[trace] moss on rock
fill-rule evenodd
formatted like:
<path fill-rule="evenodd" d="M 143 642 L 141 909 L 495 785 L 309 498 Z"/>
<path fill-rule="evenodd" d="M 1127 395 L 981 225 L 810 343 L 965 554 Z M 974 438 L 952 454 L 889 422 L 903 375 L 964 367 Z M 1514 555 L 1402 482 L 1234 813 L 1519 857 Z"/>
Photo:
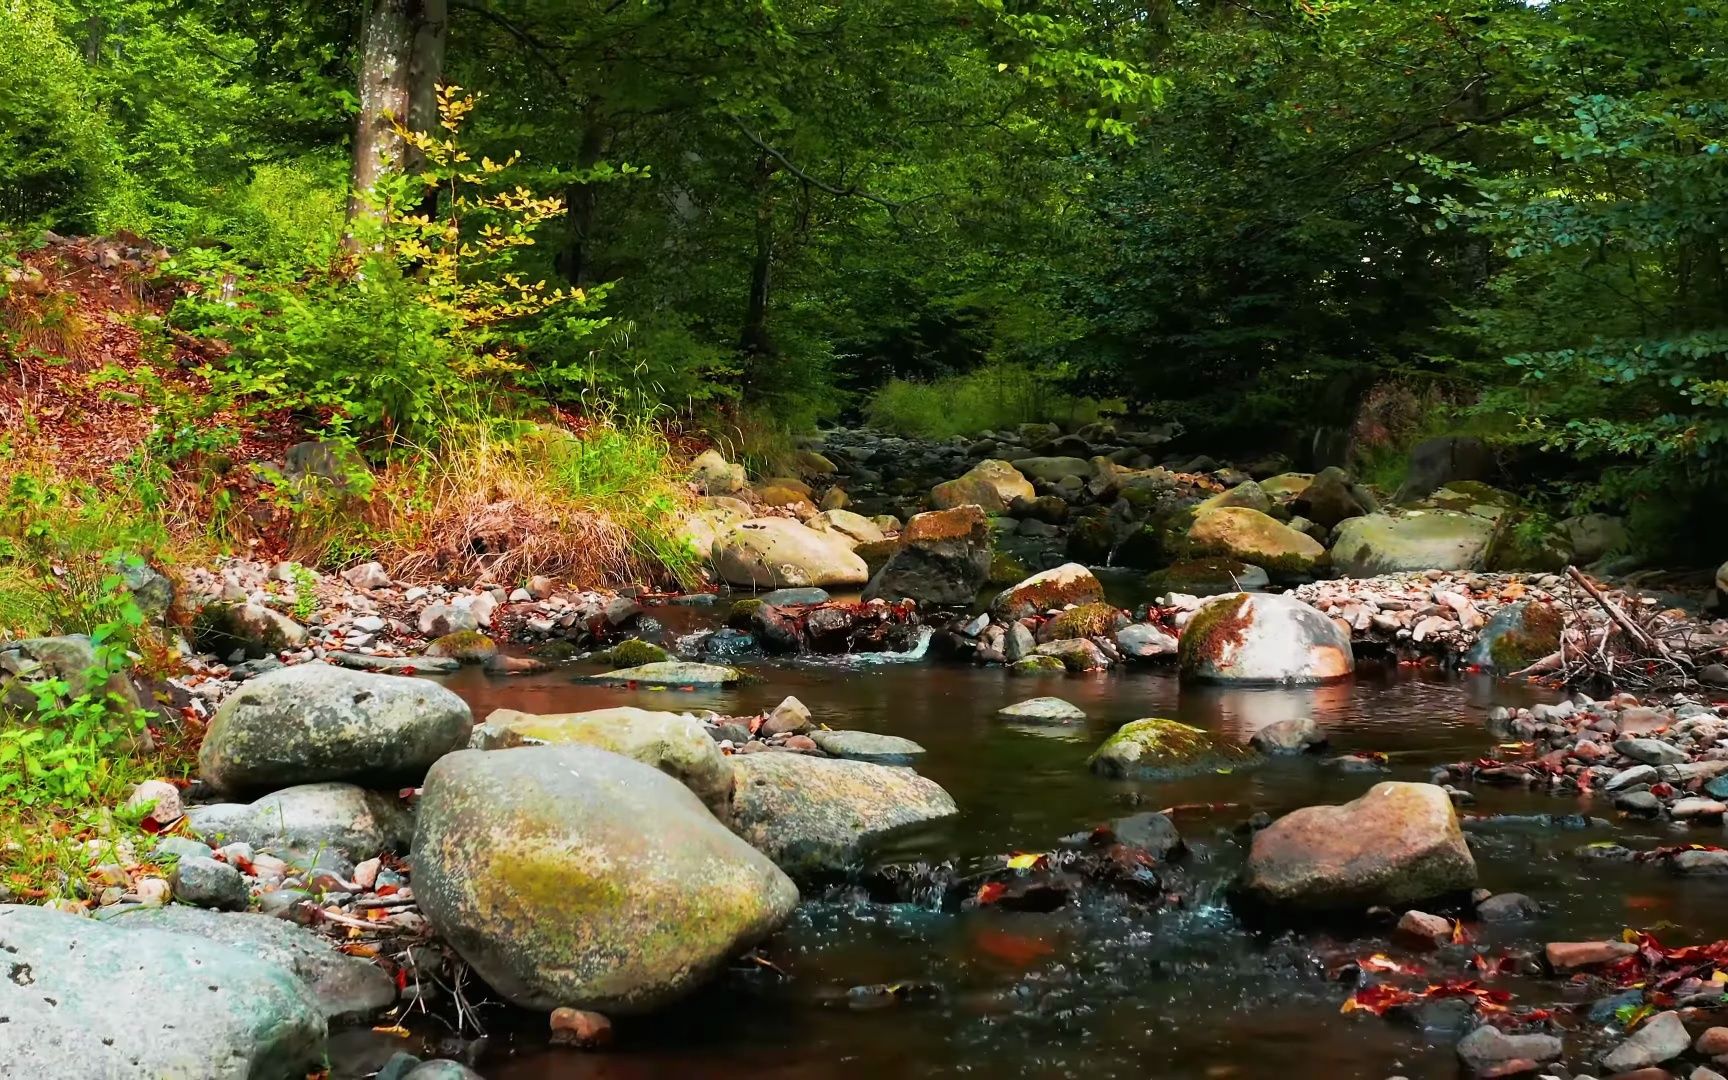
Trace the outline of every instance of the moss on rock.
<path fill-rule="evenodd" d="M 1006 553 L 997 551 L 993 554 L 988 577 L 988 583 L 997 586 L 1007 586 L 1012 585 L 1030 576 L 1030 572 L 1021 561 Z"/>
<path fill-rule="evenodd" d="M 1112 778 L 1135 779 L 1166 779 L 1228 769 L 1257 762 L 1259 756 L 1244 748 L 1220 742 L 1208 731 L 1163 718 L 1144 718 L 1127 724 L 1107 739 L 1087 762 L 1093 773 Z"/>
<path fill-rule="evenodd" d="M 1011 675 L 1020 675 L 1060 674 L 1068 670 L 1062 660 L 1054 656 L 1042 655 L 1026 656 L 1011 664 L 1008 669 Z"/>
<path fill-rule="evenodd" d="M 426 656 L 451 658 L 465 664 L 477 664 L 485 662 L 498 653 L 498 648 L 493 639 L 477 631 L 459 631 L 438 637 L 425 650 Z"/>
<path fill-rule="evenodd" d="M 740 599 L 734 602 L 727 617 L 726 625 L 734 629 L 749 631 L 753 629 L 755 613 L 762 607 L 764 602 L 757 598 Z"/>
<path fill-rule="evenodd" d="M 1108 603 L 1094 602 L 1079 605 L 1060 612 L 1041 627 L 1038 637 L 1043 641 L 1094 637 L 1110 633 L 1125 622 L 1119 610 Z"/>
<path fill-rule="evenodd" d="M 671 654 L 658 645 L 637 638 L 633 638 L 618 643 L 605 652 L 605 660 L 615 667 L 623 668 L 667 661 L 672 659 Z M 759 607 L 761 601 L 756 601 Z"/>

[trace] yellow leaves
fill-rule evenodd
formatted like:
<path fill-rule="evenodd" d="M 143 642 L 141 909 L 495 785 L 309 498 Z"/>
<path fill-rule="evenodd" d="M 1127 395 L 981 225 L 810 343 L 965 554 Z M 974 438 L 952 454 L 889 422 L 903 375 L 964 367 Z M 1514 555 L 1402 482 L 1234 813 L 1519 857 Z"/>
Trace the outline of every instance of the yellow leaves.
<path fill-rule="evenodd" d="M 1039 853 L 1015 853 L 1006 858 L 1006 864 L 1009 869 L 1022 870 L 1033 869 L 1046 860 L 1046 855 Z"/>

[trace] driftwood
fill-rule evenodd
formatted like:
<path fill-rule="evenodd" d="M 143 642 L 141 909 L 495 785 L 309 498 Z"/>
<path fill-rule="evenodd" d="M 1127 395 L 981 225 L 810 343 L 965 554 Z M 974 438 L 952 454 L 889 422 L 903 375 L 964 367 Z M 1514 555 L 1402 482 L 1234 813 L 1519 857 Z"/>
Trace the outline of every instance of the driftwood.
<path fill-rule="evenodd" d="M 1574 567 L 1568 566 L 1565 573 L 1579 591 L 1557 602 L 1564 622 L 1558 650 L 1513 673 L 1513 677 L 1555 677 L 1569 685 L 1597 682 L 1624 689 L 1682 688 L 1695 684 L 1696 659 L 1689 624 L 1672 623 L 1639 604 L 1630 612 Z"/>

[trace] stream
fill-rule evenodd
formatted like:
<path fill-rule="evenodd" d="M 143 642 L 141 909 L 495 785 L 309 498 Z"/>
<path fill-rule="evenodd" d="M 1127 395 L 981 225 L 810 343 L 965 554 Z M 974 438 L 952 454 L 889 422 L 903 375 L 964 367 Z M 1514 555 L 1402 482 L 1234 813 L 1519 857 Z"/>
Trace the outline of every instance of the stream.
<path fill-rule="evenodd" d="M 1486 708 L 1558 700 L 1555 694 L 1524 685 L 1418 667 L 1366 664 L 1351 681 L 1305 689 L 1182 688 L 1169 670 L 1130 669 L 1090 676 L 1011 677 L 999 667 L 826 658 L 743 664 L 759 680 L 734 690 L 646 691 L 581 684 L 571 676 L 599 669 L 577 663 L 546 674 L 496 680 L 469 668 L 448 681 L 480 718 L 499 706 L 546 714 L 627 705 L 652 709 L 758 713 L 795 694 L 822 725 L 911 737 L 928 750 L 916 767 L 954 795 L 960 816 L 879 849 L 875 863 L 944 862 L 1049 850 L 1061 838 L 1140 810 L 1170 808 L 1187 843 L 1185 905 L 1154 911 L 1102 890 L 1048 914 L 987 909 L 943 913 L 931 904 L 873 902 L 861 888 L 808 889 L 795 918 L 760 950 L 767 964 L 736 969 L 695 997 L 659 1015 L 621 1021 L 613 1050 L 595 1055 L 546 1046 L 545 1019 L 494 1006 L 482 1015 L 491 1037 L 479 1069 L 492 1080 L 659 1077 L 807 1077 L 944 1075 L 1138 1077 L 1452 1077 L 1458 1073 L 1445 1013 L 1430 1027 L 1338 1011 L 1353 985 L 1328 979 L 1330 961 L 1378 952 L 1415 957 L 1381 922 L 1268 932 L 1243 925 L 1223 894 L 1244 858 L 1248 816 L 1350 800 L 1381 779 L 1427 780 L 1434 765 L 1483 755 L 1492 745 L 1481 724 Z M 1676 941 L 1728 937 L 1728 884 L 1671 878 L 1640 867 L 1577 860 L 1572 849 L 1597 839 L 1675 843 L 1667 824 L 1620 824 L 1592 829 L 1518 828 L 1470 833 L 1484 888 L 1527 893 L 1547 909 L 1539 921 L 1472 927 L 1479 944 L 1539 948 L 1544 941 L 1616 938 L 1623 927 L 1677 924 Z M 1259 726 L 1310 713 L 1331 737 L 1329 755 L 1274 760 L 1259 769 L 1172 782 L 1112 782 L 1090 775 L 1084 761 L 1106 734 L 1141 716 L 1170 717 L 1244 742 Z M 1589 813 L 1612 819 L 1610 805 L 1482 786 L 1464 815 Z M 1063 697 L 1089 714 L 1083 731 L 1017 728 L 992 717 L 998 707 L 1043 694 Z M 1503 976 L 1495 982 L 1525 1002 L 1560 1001 L 1562 982 Z M 716 623 L 717 610 L 651 609 L 674 635 Z M 1387 754 L 1385 772 L 1354 772 L 1323 763 L 1326 756 L 1355 750 Z"/>

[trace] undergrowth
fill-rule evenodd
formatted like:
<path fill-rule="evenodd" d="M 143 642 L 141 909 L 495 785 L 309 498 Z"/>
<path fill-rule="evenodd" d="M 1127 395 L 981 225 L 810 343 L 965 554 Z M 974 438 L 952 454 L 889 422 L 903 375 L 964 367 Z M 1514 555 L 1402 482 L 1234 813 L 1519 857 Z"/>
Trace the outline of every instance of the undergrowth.
<path fill-rule="evenodd" d="M 1049 422 L 1071 427 L 1096 421 L 1108 403 L 1068 393 L 1053 378 L 1027 365 L 992 364 L 972 372 L 929 382 L 893 380 L 880 387 L 864 406 L 865 418 L 872 426 L 901 434 L 937 438 L 966 435 L 1033 422 Z"/>

